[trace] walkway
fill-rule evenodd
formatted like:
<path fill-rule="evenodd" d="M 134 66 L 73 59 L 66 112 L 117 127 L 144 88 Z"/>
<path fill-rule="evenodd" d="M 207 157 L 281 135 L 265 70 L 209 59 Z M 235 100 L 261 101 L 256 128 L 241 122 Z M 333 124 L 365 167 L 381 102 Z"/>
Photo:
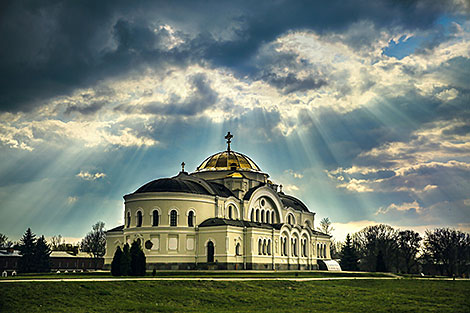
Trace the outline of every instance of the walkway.
<path fill-rule="evenodd" d="M 59 279 L 61 278 L 53 279 L 8 279 L 0 280 L 0 283 L 10 283 L 33 282 L 100 282 L 123 281 L 294 281 L 298 282 L 309 281 L 320 281 L 343 280 L 386 280 L 403 279 L 399 277 L 323 277 L 289 278 L 276 277 L 270 278 L 258 278 L 254 277 L 250 278 L 232 278 L 210 277 L 173 277 L 175 278 L 167 277 L 130 277 L 126 278 L 71 278 Z M 417 278 L 420 280 L 452 280 L 452 278 Z M 469 279 L 457 278 L 454 280 L 462 280 L 469 281 Z"/>

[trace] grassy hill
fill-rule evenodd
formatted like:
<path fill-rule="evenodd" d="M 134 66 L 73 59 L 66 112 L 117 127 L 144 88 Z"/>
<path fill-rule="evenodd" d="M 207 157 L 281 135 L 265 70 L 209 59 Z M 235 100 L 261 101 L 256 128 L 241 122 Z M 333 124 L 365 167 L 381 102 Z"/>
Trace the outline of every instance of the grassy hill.
<path fill-rule="evenodd" d="M 180 312 L 305 312 L 309 311 L 346 312 L 470 312 L 470 281 L 441 281 L 406 279 L 398 280 L 347 280 L 299 282 L 289 281 L 247 281 L 243 282 L 199 281 L 127 281 L 105 282 L 38 282 L 0 283 L 0 312 Z"/>

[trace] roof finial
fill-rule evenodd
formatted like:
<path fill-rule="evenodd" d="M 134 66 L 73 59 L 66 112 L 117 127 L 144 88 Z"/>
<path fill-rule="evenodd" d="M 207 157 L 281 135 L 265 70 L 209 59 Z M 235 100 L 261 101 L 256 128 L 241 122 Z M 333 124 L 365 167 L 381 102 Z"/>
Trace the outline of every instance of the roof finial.
<path fill-rule="evenodd" d="M 231 152 L 229 151 L 231 150 L 230 148 L 231 138 L 232 140 L 233 136 L 229 131 L 225 137 L 226 141 L 227 139 L 227 146 L 228 144 L 227 151 Z"/>
<path fill-rule="evenodd" d="M 181 164 L 182 168 L 181 172 L 184 172 L 185 162 L 182 162 Z"/>
<path fill-rule="evenodd" d="M 283 193 L 282 189 L 283 187 L 282 183 L 280 186 L 279 184 L 279 191 L 280 189 L 279 193 Z"/>

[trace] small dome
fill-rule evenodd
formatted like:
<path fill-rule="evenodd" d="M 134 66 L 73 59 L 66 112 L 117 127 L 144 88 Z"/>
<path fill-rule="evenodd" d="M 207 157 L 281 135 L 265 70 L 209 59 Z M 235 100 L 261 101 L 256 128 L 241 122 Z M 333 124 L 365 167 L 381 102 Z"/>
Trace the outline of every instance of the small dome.
<path fill-rule="evenodd" d="M 236 170 L 257 171 L 261 171 L 259 167 L 247 156 L 237 152 L 233 151 L 224 151 L 215 154 L 209 157 L 203 161 L 199 167 L 197 167 L 196 171 L 206 171 L 229 170 Z"/>

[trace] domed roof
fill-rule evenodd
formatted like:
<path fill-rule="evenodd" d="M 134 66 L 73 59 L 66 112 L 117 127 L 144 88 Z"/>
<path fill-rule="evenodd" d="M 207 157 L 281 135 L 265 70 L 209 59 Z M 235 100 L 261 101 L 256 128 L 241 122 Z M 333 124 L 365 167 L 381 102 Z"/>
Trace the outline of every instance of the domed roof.
<path fill-rule="evenodd" d="M 192 181 L 173 178 L 162 178 L 150 182 L 144 185 L 134 192 L 136 193 L 159 192 L 180 192 L 189 193 L 210 195 L 210 192 L 200 184 L 196 182 Z"/>
<path fill-rule="evenodd" d="M 229 150 L 217 153 L 207 158 L 197 167 L 196 171 L 205 171 L 228 170 L 238 170 L 257 171 L 261 171 L 259 167 L 247 156 L 243 154 L 234 151 Z"/>
<path fill-rule="evenodd" d="M 181 172 L 179 175 L 171 178 L 163 178 L 152 181 L 144 185 L 135 191 L 134 194 L 153 192 L 177 192 L 197 194 L 208 195 L 216 195 L 224 197 L 228 197 L 233 196 L 233 193 L 223 185 L 213 182 L 209 182 L 199 178 L 194 178 L 190 176 L 185 172 Z"/>

